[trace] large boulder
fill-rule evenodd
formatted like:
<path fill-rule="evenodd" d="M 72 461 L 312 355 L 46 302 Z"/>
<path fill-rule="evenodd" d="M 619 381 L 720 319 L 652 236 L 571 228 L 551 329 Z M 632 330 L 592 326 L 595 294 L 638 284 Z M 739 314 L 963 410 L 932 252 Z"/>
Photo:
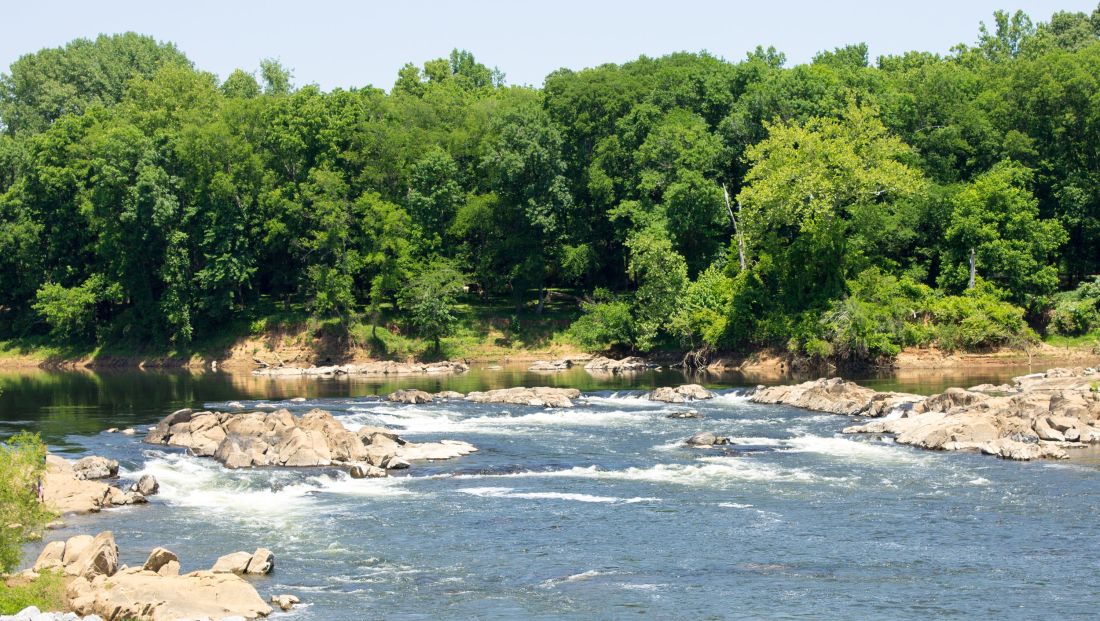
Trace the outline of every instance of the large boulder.
<path fill-rule="evenodd" d="M 159 490 L 159 484 L 155 477 L 149 473 L 139 478 L 139 480 L 131 486 L 131 492 L 137 492 L 144 496 L 148 496 L 156 494 Z"/>
<path fill-rule="evenodd" d="M 91 580 L 99 575 L 110 576 L 116 572 L 118 565 L 118 549 L 111 531 L 104 531 L 93 537 L 89 535 L 77 535 L 63 542 L 59 541 L 49 542 L 33 565 L 33 571 L 56 570 L 67 576 L 76 576 Z"/>
<path fill-rule="evenodd" d="M 557 408 L 569 408 L 574 406 L 572 399 L 580 398 L 580 390 L 569 388 L 539 387 L 528 388 L 516 387 L 515 388 L 499 389 L 482 392 L 472 392 L 466 395 L 466 400 L 478 403 L 498 403 Z"/>
<path fill-rule="evenodd" d="M 259 548 L 253 553 L 240 551 L 219 557 L 211 569 L 211 573 L 230 573 L 244 575 L 265 575 L 271 572 L 275 565 L 274 553 L 265 548 Z"/>
<path fill-rule="evenodd" d="M 93 579 L 79 578 L 69 584 L 66 594 L 74 611 L 80 615 L 97 614 L 106 619 L 131 619 L 139 621 L 177 621 L 183 619 L 223 619 L 229 617 L 252 619 L 269 615 L 272 609 L 248 582 L 235 574 L 200 571 L 183 575 L 167 576 L 136 568 L 122 570 L 110 577 L 98 576 Z"/>
<path fill-rule="evenodd" d="M 401 389 L 386 396 L 387 401 L 409 404 L 422 404 L 432 402 L 433 398 L 431 394 L 422 390 L 414 389 Z"/>
<path fill-rule="evenodd" d="M 758 387 L 750 396 L 750 401 L 757 403 L 787 405 L 817 411 L 844 415 L 877 417 L 889 414 L 896 409 L 908 409 L 921 400 L 918 396 L 901 393 L 882 393 L 839 378 L 824 378 L 799 384 L 768 387 Z"/>
<path fill-rule="evenodd" d="M 118 473 L 119 465 L 117 461 L 94 455 L 79 459 L 72 466 L 74 476 L 79 480 L 93 480 L 107 478 L 116 477 Z"/>
<path fill-rule="evenodd" d="M 58 514 L 98 512 L 102 509 L 119 505 L 145 503 L 145 496 L 137 492 L 127 492 L 98 480 L 79 478 L 72 462 L 56 455 L 46 455 L 46 469 L 42 477 L 42 487 L 43 501 L 47 508 Z M 117 463 L 115 467 L 117 473 Z"/>
<path fill-rule="evenodd" d="M 730 444 L 730 440 L 728 437 L 720 436 L 710 432 L 698 432 L 687 439 L 685 443 L 690 446 L 710 447 L 710 446 Z"/>
<path fill-rule="evenodd" d="M 648 395 L 648 399 L 669 403 L 684 403 L 689 401 L 710 399 L 716 397 L 715 393 L 707 390 L 700 385 L 696 384 L 688 384 L 675 387 L 661 387 L 651 391 Z"/>
<path fill-rule="evenodd" d="M 601 356 L 597 356 L 590 361 L 584 366 L 585 370 L 593 374 L 599 375 L 612 374 L 641 371 L 656 366 L 647 362 L 645 359 L 637 357 L 629 357 L 617 360 Z"/>
<path fill-rule="evenodd" d="M 143 570 L 159 573 L 165 567 L 171 563 L 175 563 L 178 569 L 179 560 L 176 554 L 162 547 L 156 547 L 150 554 L 142 567 Z"/>

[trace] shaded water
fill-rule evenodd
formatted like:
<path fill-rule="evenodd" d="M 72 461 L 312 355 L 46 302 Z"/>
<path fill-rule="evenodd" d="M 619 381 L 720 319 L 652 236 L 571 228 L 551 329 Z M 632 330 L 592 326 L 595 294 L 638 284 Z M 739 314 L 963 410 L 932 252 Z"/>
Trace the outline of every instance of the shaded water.
<path fill-rule="evenodd" d="M 117 457 L 129 479 L 150 471 L 162 482 L 162 493 L 149 505 L 72 519 L 55 537 L 112 528 L 126 563 L 137 564 L 158 544 L 178 552 L 186 570 L 209 567 L 218 555 L 240 549 L 271 547 L 279 561 L 275 573 L 254 582 L 261 595 L 294 592 L 305 602 L 286 619 L 742 619 L 870 619 L 1092 617 L 1099 603 L 1100 535 L 1091 520 L 1100 498 L 1096 469 L 1074 463 L 1011 463 L 977 455 L 922 452 L 881 438 L 840 436 L 848 418 L 747 403 L 741 393 L 762 379 L 731 376 L 703 379 L 723 395 L 692 406 L 704 420 L 667 419 L 667 414 L 686 408 L 641 399 L 647 387 L 684 383 L 684 375 L 669 371 L 600 380 L 579 372 L 539 376 L 504 368 L 449 378 L 412 378 L 383 383 L 363 380 L 275 380 L 216 374 L 37 374 L 0 377 L 0 430 L 39 429 L 55 449 Z M 415 440 L 450 438 L 470 441 L 482 450 L 459 460 L 417 465 L 404 476 L 360 481 L 330 469 L 228 471 L 211 462 L 100 430 L 109 426 L 149 425 L 174 408 L 239 400 L 278 400 L 298 396 L 310 398 L 293 409 L 325 407 L 347 425 L 386 424 Z M 518 385 L 575 385 L 587 393 L 575 409 L 565 411 L 453 401 L 420 406 L 392 405 L 372 397 L 408 385 L 434 390 L 469 390 Z M 960 385 L 1003 381 L 1020 370 L 1004 369 L 979 376 L 865 378 L 877 387 L 934 393 L 943 381 Z M 727 450 L 685 449 L 678 441 L 702 429 L 733 437 L 740 444 Z"/>

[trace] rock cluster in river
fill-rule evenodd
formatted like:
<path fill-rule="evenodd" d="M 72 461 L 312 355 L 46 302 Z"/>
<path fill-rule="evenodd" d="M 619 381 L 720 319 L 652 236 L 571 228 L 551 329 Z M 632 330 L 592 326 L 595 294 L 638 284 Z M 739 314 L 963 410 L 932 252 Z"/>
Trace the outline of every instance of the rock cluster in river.
<path fill-rule="evenodd" d="M 241 573 L 258 574 L 267 573 L 274 565 L 274 558 L 270 551 L 261 548 L 252 554 L 244 553 L 244 571 L 237 572 L 235 566 L 226 571 L 219 570 L 217 565 L 210 571 L 198 571 L 180 575 L 180 561 L 174 553 L 163 548 L 155 548 L 141 567 L 118 567 L 119 552 L 112 533 L 106 530 L 95 536 L 80 535 L 47 544 L 33 566 L 30 578 L 39 572 L 54 571 L 71 578 L 65 593 L 72 609 L 77 615 L 98 615 L 108 620 L 129 619 L 144 621 L 172 621 L 180 619 L 219 619 L 235 616 L 251 619 L 269 614 L 272 609 L 259 596 L 254 587 L 236 574 Z"/>
<path fill-rule="evenodd" d="M 714 398 L 716 394 L 707 390 L 700 385 L 696 384 L 688 384 L 675 387 L 661 387 L 651 391 L 648 395 L 648 399 L 669 403 L 683 403 L 698 400 L 704 400 Z"/>
<path fill-rule="evenodd" d="M 74 462 L 53 454 L 46 457 L 46 470 L 42 478 L 43 502 L 50 509 L 58 514 L 95 512 L 108 507 L 146 503 L 148 496 L 157 492 L 159 485 L 151 475 L 144 476 L 127 490 L 101 481 L 106 478 L 117 477 L 119 465 L 116 461 L 97 456 L 89 456 Z"/>
<path fill-rule="evenodd" d="M 511 388 L 491 390 L 483 392 L 472 392 L 464 396 L 466 400 L 478 403 L 497 403 L 556 408 L 568 408 L 573 407 L 573 400 L 582 396 L 579 390 L 570 388 L 536 387 L 532 388 L 517 387 Z"/>
<path fill-rule="evenodd" d="M 974 450 L 1009 459 L 1066 458 L 1068 449 L 1100 442 L 1100 371 L 1079 369 L 1057 369 L 1016 378 L 1011 386 L 978 386 L 971 389 L 952 388 L 942 393 L 928 397 L 898 393 L 880 393 L 840 379 L 817 380 L 799 385 L 758 389 L 749 399 L 759 403 L 780 403 L 819 411 L 881 418 L 869 423 L 845 428 L 845 433 L 890 433 L 899 443 L 940 450 Z"/>
<path fill-rule="evenodd" d="M 253 370 L 254 375 L 277 377 L 303 377 L 378 376 L 432 374 L 452 374 L 463 373 L 469 370 L 469 366 L 463 362 L 448 361 L 428 363 L 411 363 L 388 361 L 378 361 L 358 364 L 337 365 L 313 367 L 269 367 Z"/>
<path fill-rule="evenodd" d="M 584 365 L 586 371 L 595 374 L 615 374 L 629 372 L 634 372 L 656 367 L 657 365 L 648 362 L 644 359 L 639 357 L 629 357 L 618 360 L 600 356 L 597 356 Z"/>
<path fill-rule="evenodd" d="M 266 466 L 305 467 L 339 465 L 397 469 L 409 467 L 410 461 L 448 459 L 468 454 L 478 449 L 467 443 L 455 441 L 424 443 L 407 442 L 389 430 L 373 427 L 364 427 L 354 432 L 346 428 L 327 411 L 314 409 L 299 417 L 284 409 L 271 412 L 232 413 L 204 411 L 195 412 L 185 409 L 173 413 L 161 420 L 146 436 L 145 442 L 188 448 L 196 455 L 212 457 L 229 468 Z"/>

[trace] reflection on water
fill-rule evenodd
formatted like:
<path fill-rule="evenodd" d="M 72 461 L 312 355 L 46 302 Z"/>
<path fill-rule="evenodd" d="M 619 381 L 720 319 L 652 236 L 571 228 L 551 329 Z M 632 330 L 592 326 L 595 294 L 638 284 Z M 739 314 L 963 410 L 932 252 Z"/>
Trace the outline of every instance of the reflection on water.
<path fill-rule="evenodd" d="M 384 395 L 401 388 L 417 388 L 432 392 L 447 390 L 463 392 L 520 386 L 548 386 L 573 387 L 585 391 L 627 389 L 645 390 L 693 381 L 715 388 L 777 384 L 805 380 L 807 376 L 787 376 L 765 373 L 690 373 L 674 369 L 660 369 L 628 374 L 593 374 L 580 368 L 554 373 L 532 372 L 525 365 L 479 366 L 462 375 L 316 378 L 305 377 L 283 378 L 260 377 L 247 373 L 225 373 L 181 371 L 55 371 L 37 370 L 0 371 L 0 438 L 23 428 L 38 430 L 50 444 L 65 446 L 65 436 L 94 434 L 110 427 L 122 427 L 152 423 L 173 409 L 200 406 L 204 403 L 247 399 L 330 398 Z M 1026 366 L 1016 367 L 906 371 L 857 375 L 851 377 L 877 389 L 933 394 L 949 387 L 1002 382 L 1032 371 Z"/>

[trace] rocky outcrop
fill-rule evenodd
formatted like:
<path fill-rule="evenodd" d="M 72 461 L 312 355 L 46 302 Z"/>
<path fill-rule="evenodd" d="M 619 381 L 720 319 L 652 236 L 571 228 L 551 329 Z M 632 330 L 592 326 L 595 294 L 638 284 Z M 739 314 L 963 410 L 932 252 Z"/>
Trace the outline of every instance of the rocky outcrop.
<path fill-rule="evenodd" d="M 872 422 L 845 428 L 846 433 L 892 433 L 898 443 L 936 450 L 973 450 L 1008 459 L 1027 460 L 1042 458 L 1062 459 L 1069 456 L 1068 450 L 1100 441 L 1100 374 L 1094 369 L 1057 369 L 1016 378 L 1011 386 L 981 386 L 970 389 L 953 388 L 929 397 L 896 393 L 880 393 L 839 379 L 819 380 L 794 386 L 759 389 L 750 399 L 760 403 L 782 403 L 819 411 L 881 418 Z"/>
<path fill-rule="evenodd" d="M 348 430 L 327 411 L 314 409 L 299 417 L 287 411 L 239 413 L 178 411 L 164 418 L 145 438 L 146 442 L 187 448 L 197 455 L 212 457 L 229 468 L 240 468 L 264 466 L 305 467 L 340 465 L 349 467 L 370 466 L 389 469 L 408 468 L 410 461 L 448 459 L 475 452 L 476 448 L 466 442 L 448 441 L 421 444 L 404 441 L 392 431 L 371 427 L 364 427 L 355 432 Z M 362 468 L 363 476 L 371 476 L 370 471 Z"/>
<path fill-rule="evenodd" d="M 676 387 L 660 387 L 650 392 L 647 396 L 649 399 L 669 403 L 683 403 L 696 400 L 704 400 L 714 398 L 716 394 L 707 390 L 700 385 L 696 384 L 689 384 Z"/>
<path fill-rule="evenodd" d="M 261 599 L 255 588 L 244 579 L 234 574 L 219 574 L 203 571 L 192 572 L 184 575 L 167 576 L 137 568 L 123 569 L 110 577 L 99 576 L 92 580 L 76 579 L 68 586 L 66 594 L 74 611 L 80 614 L 98 614 L 107 619 L 132 619 L 140 621 L 177 621 L 181 619 L 223 619 L 229 617 L 257 618 L 269 615 L 273 609 Z"/>
<path fill-rule="evenodd" d="M 60 514 L 97 512 L 107 507 L 147 503 L 145 495 L 138 491 L 125 491 L 102 481 L 88 479 L 89 474 L 97 475 L 104 472 L 103 461 L 109 464 L 113 462 L 113 472 L 117 474 L 117 462 L 98 458 L 93 462 L 86 458 L 75 463 L 55 455 L 48 455 L 46 461 L 46 470 L 42 478 L 43 502 L 52 511 Z M 84 467 L 79 471 L 75 470 L 75 465 L 84 462 Z M 107 472 L 112 471 L 108 466 Z"/>
<path fill-rule="evenodd" d="M 416 389 L 402 389 L 386 395 L 386 401 L 409 404 L 421 404 L 433 402 L 433 395 L 424 391 Z"/>
<path fill-rule="evenodd" d="M 249 583 L 234 573 L 216 573 L 212 571 L 200 571 L 179 575 L 179 557 L 164 548 L 155 548 L 141 567 L 117 568 L 118 551 L 110 532 L 104 532 L 94 538 L 85 535 L 49 544 L 35 564 L 35 569 L 61 570 L 66 575 L 75 577 L 67 586 L 66 595 L 74 612 L 83 615 L 99 615 L 106 619 L 133 619 L 143 621 L 175 621 L 181 619 L 220 619 L 237 616 L 252 619 L 270 614 L 272 610 Z M 242 553 L 246 558 L 246 573 L 268 573 L 274 561 L 269 550 L 261 549 L 252 554 Z M 250 572 L 254 564 L 257 572 Z"/>
<path fill-rule="evenodd" d="M 461 362 L 448 361 L 431 363 L 409 363 L 389 361 L 380 361 L 368 363 L 300 368 L 294 367 L 270 367 L 253 370 L 254 375 L 274 377 L 301 377 L 380 376 L 432 374 L 434 375 L 463 373 L 469 370 L 469 366 Z"/>
<path fill-rule="evenodd" d="M 920 397 L 901 393 L 879 392 L 839 378 L 824 378 L 795 385 L 760 387 L 750 395 L 750 401 L 757 403 L 788 405 L 816 411 L 855 416 L 865 416 L 874 417 L 886 415 L 896 408 L 905 408 L 914 402 L 919 401 Z"/>
<path fill-rule="evenodd" d="M 466 395 L 466 400 L 478 403 L 497 403 L 556 408 L 568 408 L 573 407 L 573 399 L 579 398 L 581 394 L 579 390 L 570 388 L 536 387 L 531 388 L 518 387 L 512 388 L 492 390 L 484 392 L 472 392 Z"/>
<path fill-rule="evenodd" d="M 66 576 L 82 577 L 90 580 L 102 575 L 109 576 L 114 574 L 118 565 L 118 549 L 111 531 L 104 531 L 93 537 L 89 535 L 77 535 L 65 541 L 55 541 L 48 543 L 36 560 L 32 568 L 34 572 L 56 571 Z"/>
<path fill-rule="evenodd" d="M 618 360 L 605 357 L 599 356 L 586 363 L 584 367 L 586 371 L 593 372 L 597 374 L 613 374 L 627 372 L 634 372 L 656 367 L 645 360 L 645 359 L 637 357 L 629 357 Z"/>

